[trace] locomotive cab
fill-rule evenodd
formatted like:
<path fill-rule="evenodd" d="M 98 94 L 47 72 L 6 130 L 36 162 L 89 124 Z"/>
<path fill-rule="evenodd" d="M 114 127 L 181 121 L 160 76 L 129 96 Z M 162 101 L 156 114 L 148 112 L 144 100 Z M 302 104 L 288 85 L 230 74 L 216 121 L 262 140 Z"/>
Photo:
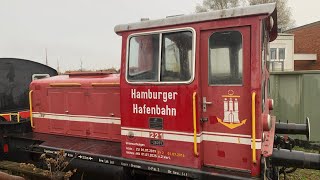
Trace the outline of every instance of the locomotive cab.
<path fill-rule="evenodd" d="M 268 82 L 269 74 L 267 69 L 268 43 L 277 37 L 277 21 L 275 3 L 262 5 L 181 16 L 171 17 L 165 19 L 144 21 L 136 23 L 119 25 L 115 27 L 115 32 L 122 36 L 122 50 L 120 84 L 121 122 L 121 142 L 122 156 L 126 158 L 194 168 L 218 168 L 229 169 L 252 176 L 260 175 L 260 161 L 263 156 L 270 156 L 272 152 L 275 121 L 269 114 L 272 100 L 268 100 Z"/>

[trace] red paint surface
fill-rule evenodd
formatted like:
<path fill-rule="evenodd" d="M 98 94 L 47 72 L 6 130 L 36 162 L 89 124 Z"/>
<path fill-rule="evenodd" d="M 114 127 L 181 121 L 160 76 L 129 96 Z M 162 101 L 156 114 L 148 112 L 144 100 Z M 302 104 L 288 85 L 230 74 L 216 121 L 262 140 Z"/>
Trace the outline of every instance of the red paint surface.
<path fill-rule="evenodd" d="M 10 121 L 10 115 L 2 115 L 2 116 L 6 121 Z"/>
<path fill-rule="evenodd" d="M 3 151 L 4 153 L 8 153 L 9 151 L 9 149 L 8 144 L 4 144 L 3 147 Z"/>
<path fill-rule="evenodd" d="M 272 155 L 273 149 L 274 140 L 275 128 L 275 118 L 276 117 L 272 116 L 272 129 L 271 127 L 270 131 L 265 131 L 264 134 L 265 139 L 263 140 L 262 145 L 262 153 L 264 157 L 268 157 Z"/>
<path fill-rule="evenodd" d="M 220 150 L 216 151 L 218 152 L 218 156 L 223 158 L 223 157 L 227 156 L 225 154 L 225 151 Z"/>
<path fill-rule="evenodd" d="M 210 124 L 214 124 L 218 123 L 218 120 L 216 116 L 210 116 L 209 119 Z"/>
<path fill-rule="evenodd" d="M 112 124 L 107 124 L 87 122 L 72 122 L 65 120 L 44 119 L 34 118 L 34 127 L 35 125 L 34 132 L 36 132 L 54 134 L 62 135 L 79 137 L 95 139 L 106 140 L 116 141 L 120 141 L 120 125 Z"/>
<path fill-rule="evenodd" d="M 49 113 L 56 114 L 61 114 L 65 116 L 69 116 L 76 115 L 86 117 L 97 117 L 120 118 L 120 90 L 119 85 L 112 85 L 115 83 L 119 83 L 119 75 L 109 74 L 111 75 L 88 75 L 59 76 L 40 80 L 32 82 L 31 87 L 34 90 L 32 94 L 33 102 L 33 112 Z M 38 118 L 33 118 L 35 127 L 33 131 L 38 132 L 56 134 L 106 140 L 120 141 L 120 125 L 95 122 L 67 121 L 69 120 L 61 120 Z M 80 83 L 82 87 L 51 87 L 50 83 Z M 92 83 L 109 83 L 111 86 L 97 87 L 92 86 Z"/>

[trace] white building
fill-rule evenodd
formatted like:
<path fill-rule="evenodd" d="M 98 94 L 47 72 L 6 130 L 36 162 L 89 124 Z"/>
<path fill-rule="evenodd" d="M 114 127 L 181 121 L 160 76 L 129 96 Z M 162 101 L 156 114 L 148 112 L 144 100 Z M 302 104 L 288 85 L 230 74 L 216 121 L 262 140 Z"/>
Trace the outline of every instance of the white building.
<path fill-rule="evenodd" d="M 269 66 L 270 71 L 294 71 L 294 36 L 293 34 L 279 33 L 277 39 L 270 43 L 270 50 L 269 55 L 270 59 Z"/>
<path fill-rule="evenodd" d="M 278 33 L 278 35 L 277 39 L 270 43 L 270 47 L 269 56 L 270 57 L 269 68 L 270 71 L 294 71 L 294 61 L 297 60 L 310 60 L 314 61 L 317 60 L 317 54 L 295 54 L 294 49 L 294 34 L 282 33 Z"/>

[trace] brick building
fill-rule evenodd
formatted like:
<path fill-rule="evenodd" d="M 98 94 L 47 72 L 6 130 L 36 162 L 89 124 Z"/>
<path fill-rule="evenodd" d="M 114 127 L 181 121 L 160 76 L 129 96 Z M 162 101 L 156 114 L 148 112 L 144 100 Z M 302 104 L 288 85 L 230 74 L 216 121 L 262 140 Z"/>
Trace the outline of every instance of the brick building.
<path fill-rule="evenodd" d="M 313 23 L 302 26 L 288 30 L 286 32 L 294 35 L 294 70 L 320 70 L 320 21 L 318 21 Z"/>

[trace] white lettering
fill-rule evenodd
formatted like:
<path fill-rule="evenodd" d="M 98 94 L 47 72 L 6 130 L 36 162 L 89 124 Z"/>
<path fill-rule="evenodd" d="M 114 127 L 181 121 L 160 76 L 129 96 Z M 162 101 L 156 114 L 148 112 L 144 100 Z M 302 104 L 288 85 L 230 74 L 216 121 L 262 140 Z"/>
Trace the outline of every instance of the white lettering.
<path fill-rule="evenodd" d="M 138 105 L 137 104 L 133 104 L 133 112 L 134 114 L 138 114 Z"/>
<path fill-rule="evenodd" d="M 160 113 L 160 107 L 159 109 L 158 105 L 156 105 L 156 111 L 158 116 Z"/>
<path fill-rule="evenodd" d="M 163 102 L 167 102 L 167 93 L 163 93 Z M 169 93 L 170 93 L 170 92 L 169 91 Z"/>
<path fill-rule="evenodd" d="M 136 89 L 131 89 L 131 98 L 134 99 L 136 98 Z"/>
<path fill-rule="evenodd" d="M 131 98 L 134 99 L 144 99 L 148 100 L 151 99 L 158 100 L 162 100 L 163 102 L 167 102 L 169 100 L 176 100 L 178 93 L 179 92 L 153 92 L 149 89 L 146 91 L 138 91 L 135 89 L 131 89 Z"/>
<path fill-rule="evenodd" d="M 175 100 L 177 95 L 179 94 L 177 92 L 173 92 L 173 100 Z"/>
<path fill-rule="evenodd" d="M 144 106 L 140 106 L 137 104 L 133 104 L 133 111 L 131 111 L 135 114 L 139 114 L 156 115 L 174 116 L 176 116 L 176 108 L 169 107 L 167 104 L 165 107 L 159 107 L 159 105 L 153 106 L 150 107 L 145 104 L 142 105 Z"/>

